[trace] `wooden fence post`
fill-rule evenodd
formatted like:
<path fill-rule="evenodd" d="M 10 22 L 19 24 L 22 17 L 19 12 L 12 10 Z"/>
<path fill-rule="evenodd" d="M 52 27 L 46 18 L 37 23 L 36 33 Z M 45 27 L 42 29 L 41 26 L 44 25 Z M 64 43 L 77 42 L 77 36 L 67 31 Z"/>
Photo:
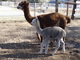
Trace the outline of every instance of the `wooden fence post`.
<path fill-rule="evenodd" d="M 67 2 L 67 14 L 66 14 L 68 17 L 68 12 L 69 4 Z"/>
<path fill-rule="evenodd" d="M 55 11 L 56 12 L 58 12 L 58 0 L 56 0 Z"/>
<path fill-rule="evenodd" d="M 75 10 L 76 8 L 76 4 L 75 5 L 74 3 L 73 8 L 71 19 L 74 19 Z M 74 0 L 75 4 L 76 2 L 76 0 Z"/>

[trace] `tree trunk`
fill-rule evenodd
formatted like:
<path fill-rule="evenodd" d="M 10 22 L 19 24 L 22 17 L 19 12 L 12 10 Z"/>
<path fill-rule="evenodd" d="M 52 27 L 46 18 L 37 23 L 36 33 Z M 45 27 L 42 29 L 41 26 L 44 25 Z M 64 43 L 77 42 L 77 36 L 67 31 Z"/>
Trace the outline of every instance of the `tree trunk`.
<path fill-rule="evenodd" d="M 73 8 L 71 19 L 74 19 L 75 10 L 76 8 L 76 3 L 75 5 L 74 3 Z M 75 4 L 77 0 L 74 0 Z"/>

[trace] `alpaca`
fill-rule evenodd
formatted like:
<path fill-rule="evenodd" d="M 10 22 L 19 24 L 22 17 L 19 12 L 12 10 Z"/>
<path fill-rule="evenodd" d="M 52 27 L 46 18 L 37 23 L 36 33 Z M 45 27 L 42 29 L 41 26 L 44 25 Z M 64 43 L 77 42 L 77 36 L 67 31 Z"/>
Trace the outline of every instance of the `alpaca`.
<path fill-rule="evenodd" d="M 37 32 L 42 36 L 43 36 L 44 40 L 42 42 L 40 46 L 40 55 L 43 51 L 43 47 L 45 47 L 45 54 L 47 54 L 48 50 L 49 43 L 51 39 L 51 38 L 56 41 L 56 47 L 52 55 L 54 55 L 56 53 L 60 46 L 60 41 L 62 43 L 63 53 L 65 53 L 65 44 L 63 40 L 63 37 L 67 36 L 66 35 L 66 34 L 65 30 L 60 27 L 56 26 L 52 27 L 47 27 L 43 29 L 40 27 L 40 24 L 38 18 L 37 17 L 33 19 L 31 23 L 36 29 Z"/>
<path fill-rule="evenodd" d="M 40 22 L 40 25 L 42 29 L 46 27 L 56 26 L 57 25 L 64 29 L 65 29 L 66 25 L 67 24 L 71 22 L 71 19 L 67 16 L 65 16 L 59 13 L 56 12 L 54 13 L 45 14 L 37 16 Z M 31 16 L 30 13 L 29 7 L 29 3 L 25 1 L 23 1 L 19 3 L 17 8 L 22 9 L 24 13 L 24 15 L 26 19 L 30 24 L 32 21 L 35 17 Z M 38 39 L 40 40 L 39 37 Z M 41 40 L 42 42 L 42 39 Z"/>

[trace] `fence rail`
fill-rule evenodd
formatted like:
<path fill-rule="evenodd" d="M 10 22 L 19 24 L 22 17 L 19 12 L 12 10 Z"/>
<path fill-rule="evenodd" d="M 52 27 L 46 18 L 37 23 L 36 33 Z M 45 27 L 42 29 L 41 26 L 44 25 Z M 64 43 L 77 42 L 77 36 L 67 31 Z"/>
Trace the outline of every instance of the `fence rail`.
<path fill-rule="evenodd" d="M 59 11 L 58 12 L 62 14 L 66 15 L 66 12 L 68 16 L 71 16 L 73 7 L 73 4 L 76 4 L 76 3 L 70 2 L 57 2 L 59 3 L 58 6 Z M 48 8 L 44 10 L 47 12 L 55 12 L 55 4 L 50 3 L 46 3 L 46 4 L 47 5 L 42 7 L 43 3 L 36 3 L 36 9 L 35 7 L 37 13 L 38 12 L 43 12 L 43 10 L 46 6 Z M 4 1 L 0 1 L 0 5 L 13 7 L 17 7 L 17 6 L 19 2 L 15 2 L 7 1 L 8 2 Z M 75 11 L 76 11 L 75 16 L 80 16 L 78 13 L 80 13 L 80 7 L 77 7 Z M 30 3 L 30 10 L 34 11 L 35 4 L 34 3 Z M 61 3 L 66 3 L 64 4 L 59 4 Z M 80 5 L 80 3 L 77 3 L 79 5 Z M 70 6 L 67 5 L 68 3 L 69 5 Z"/>

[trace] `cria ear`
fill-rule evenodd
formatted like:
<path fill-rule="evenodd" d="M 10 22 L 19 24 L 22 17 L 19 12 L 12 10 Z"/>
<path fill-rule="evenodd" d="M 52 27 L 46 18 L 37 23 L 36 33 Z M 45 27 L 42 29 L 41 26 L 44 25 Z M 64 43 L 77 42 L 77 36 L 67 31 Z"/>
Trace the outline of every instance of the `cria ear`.
<path fill-rule="evenodd" d="M 36 22 L 37 20 L 37 15 L 35 18 Z"/>
<path fill-rule="evenodd" d="M 39 25 L 40 23 L 38 17 L 36 17 L 36 20 Z"/>
<path fill-rule="evenodd" d="M 36 16 L 37 21 L 38 19 L 38 17 Z"/>
<path fill-rule="evenodd" d="M 37 22 L 38 18 L 36 15 L 36 20 Z"/>

